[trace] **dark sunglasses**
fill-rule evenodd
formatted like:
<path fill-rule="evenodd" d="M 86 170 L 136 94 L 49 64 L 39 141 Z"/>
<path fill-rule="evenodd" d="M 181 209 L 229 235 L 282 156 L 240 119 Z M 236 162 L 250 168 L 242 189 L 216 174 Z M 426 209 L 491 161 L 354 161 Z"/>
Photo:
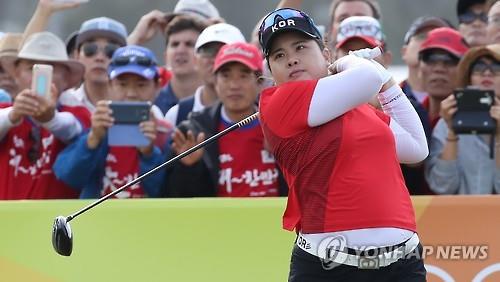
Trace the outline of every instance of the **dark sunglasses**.
<path fill-rule="evenodd" d="M 483 61 L 477 61 L 471 68 L 471 72 L 474 73 L 478 74 L 482 74 L 487 70 L 488 70 L 494 74 L 500 74 L 500 63 L 496 62 L 491 63 L 487 63 Z"/>
<path fill-rule="evenodd" d="M 93 42 L 89 42 L 91 43 L 86 43 L 82 45 L 82 49 L 85 56 L 87 57 L 91 57 L 97 54 L 99 51 L 104 53 L 108 59 L 112 58 L 114 52 L 120 47 L 116 44 L 114 44 L 110 43 L 103 47 L 105 48 L 100 48 L 97 43 Z"/>
<path fill-rule="evenodd" d="M 489 22 L 488 21 L 488 18 L 486 13 L 483 12 L 479 13 L 475 13 L 471 11 L 468 11 L 458 16 L 458 19 L 460 23 L 470 24 L 471 23 L 478 19 L 482 22 L 485 23 Z"/>
<path fill-rule="evenodd" d="M 124 66 L 130 64 L 135 64 L 140 66 L 147 67 L 155 66 L 156 62 L 150 58 L 149 57 L 141 56 L 122 56 L 114 58 L 111 62 L 111 65 L 116 66 Z"/>
<path fill-rule="evenodd" d="M 436 53 L 428 52 L 430 53 L 424 53 L 421 57 L 421 59 L 425 64 L 430 65 L 435 65 L 441 62 L 442 63 L 447 67 L 452 67 L 458 65 L 459 59 L 449 54 L 444 54 Z"/>
<path fill-rule="evenodd" d="M 31 129 L 29 137 L 32 142 L 32 144 L 30 148 L 27 153 L 27 157 L 30 162 L 31 163 L 35 163 L 40 157 L 40 148 L 41 142 L 40 127 L 33 125 Z"/>

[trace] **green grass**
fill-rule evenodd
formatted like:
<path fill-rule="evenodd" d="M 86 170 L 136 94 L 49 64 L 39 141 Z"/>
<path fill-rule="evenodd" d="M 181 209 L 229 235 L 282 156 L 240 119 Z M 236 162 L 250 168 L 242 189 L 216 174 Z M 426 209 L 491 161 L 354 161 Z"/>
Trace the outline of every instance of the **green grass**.
<path fill-rule="evenodd" d="M 74 238 L 73 254 L 69 258 L 56 255 L 51 244 L 51 232 L 53 219 L 58 215 L 66 215 L 83 207 L 88 201 L 44 201 L 0 202 L 0 221 L 2 233 L 0 247 L 0 270 L 4 281 L 285 281 L 288 273 L 289 260 L 294 234 L 281 230 L 281 217 L 285 203 L 284 199 L 212 199 L 148 200 L 115 200 L 104 203 L 71 222 Z"/>

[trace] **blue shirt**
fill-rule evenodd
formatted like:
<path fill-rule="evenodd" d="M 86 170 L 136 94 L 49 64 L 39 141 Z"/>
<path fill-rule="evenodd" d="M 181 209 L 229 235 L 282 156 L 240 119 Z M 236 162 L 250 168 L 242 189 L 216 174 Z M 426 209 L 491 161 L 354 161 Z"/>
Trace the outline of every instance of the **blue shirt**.
<path fill-rule="evenodd" d="M 179 102 L 179 100 L 173 91 L 170 81 L 160 92 L 154 103 L 157 107 L 159 107 L 163 114 L 165 115 L 168 110 Z"/>

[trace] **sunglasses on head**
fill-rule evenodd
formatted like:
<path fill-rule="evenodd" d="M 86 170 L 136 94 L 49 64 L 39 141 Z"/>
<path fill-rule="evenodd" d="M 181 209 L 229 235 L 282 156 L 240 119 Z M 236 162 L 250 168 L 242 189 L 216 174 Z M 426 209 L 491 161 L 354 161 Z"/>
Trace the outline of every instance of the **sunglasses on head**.
<path fill-rule="evenodd" d="M 319 40 L 322 38 L 321 34 L 315 25 L 312 19 L 304 13 L 300 11 L 289 8 L 282 8 L 271 13 L 266 16 L 263 21 L 259 29 L 259 41 L 264 50 L 269 51 L 267 46 L 272 35 L 276 31 L 280 28 L 287 26 L 293 26 L 297 29 L 307 33 L 313 36 Z"/>
<path fill-rule="evenodd" d="M 282 20 L 286 20 L 292 18 L 300 18 L 307 19 L 308 17 L 303 13 L 297 10 L 289 9 L 281 9 L 273 12 L 268 15 L 263 21 L 261 25 L 260 30 L 262 31 L 271 27 L 275 25 L 277 21 Z"/>
<path fill-rule="evenodd" d="M 382 37 L 381 30 L 379 27 L 372 25 L 367 24 L 359 25 L 354 25 L 348 24 L 350 25 L 342 26 L 338 31 L 340 36 L 344 38 L 355 36 L 368 36 L 379 39 L 383 39 Z"/>
<path fill-rule="evenodd" d="M 115 51 L 119 48 L 119 45 L 111 43 L 106 44 L 103 48 L 98 45 L 98 44 L 94 42 L 91 42 L 87 43 L 83 43 L 82 48 L 83 52 L 86 57 L 91 57 L 97 54 L 97 52 L 101 52 L 106 55 L 106 57 L 110 59 L 113 55 Z"/>
<path fill-rule="evenodd" d="M 111 64 L 115 66 L 124 66 L 130 64 L 135 64 L 140 66 L 147 67 L 155 66 L 156 62 L 148 57 L 142 56 L 119 56 L 121 57 L 117 57 L 112 60 Z"/>
<path fill-rule="evenodd" d="M 421 58 L 424 63 L 428 65 L 435 65 L 441 62 L 442 63 L 446 66 L 448 67 L 452 67 L 457 65 L 459 61 L 459 59 L 451 55 L 452 54 L 437 53 L 427 52 L 429 53 L 424 53 Z"/>
<path fill-rule="evenodd" d="M 478 19 L 482 22 L 485 23 L 489 22 L 488 21 L 488 18 L 486 13 L 483 12 L 479 13 L 475 13 L 471 11 L 468 11 L 458 16 L 458 19 L 460 23 L 470 24 L 471 23 Z"/>
<path fill-rule="evenodd" d="M 482 60 L 478 60 L 471 68 L 471 72 L 474 73 L 478 74 L 482 74 L 487 70 L 488 70 L 494 74 L 500 74 L 500 63 L 495 61 L 496 62 L 488 63 Z"/>

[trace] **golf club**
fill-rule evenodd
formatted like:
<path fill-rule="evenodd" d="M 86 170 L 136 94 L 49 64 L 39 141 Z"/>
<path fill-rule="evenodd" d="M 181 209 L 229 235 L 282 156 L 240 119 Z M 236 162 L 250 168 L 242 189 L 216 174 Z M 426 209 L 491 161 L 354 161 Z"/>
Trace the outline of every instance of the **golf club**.
<path fill-rule="evenodd" d="M 222 131 L 212 136 L 206 140 L 198 144 L 147 172 L 112 192 L 102 197 L 76 212 L 66 217 L 62 216 L 57 216 L 54 221 L 52 233 L 52 243 L 55 251 L 62 256 L 70 256 L 73 248 L 73 234 L 69 222 L 85 212 L 89 210 L 115 195 L 135 184 L 148 176 L 180 159 L 209 144 L 232 131 L 249 123 L 258 118 L 259 112 L 256 112 Z"/>

